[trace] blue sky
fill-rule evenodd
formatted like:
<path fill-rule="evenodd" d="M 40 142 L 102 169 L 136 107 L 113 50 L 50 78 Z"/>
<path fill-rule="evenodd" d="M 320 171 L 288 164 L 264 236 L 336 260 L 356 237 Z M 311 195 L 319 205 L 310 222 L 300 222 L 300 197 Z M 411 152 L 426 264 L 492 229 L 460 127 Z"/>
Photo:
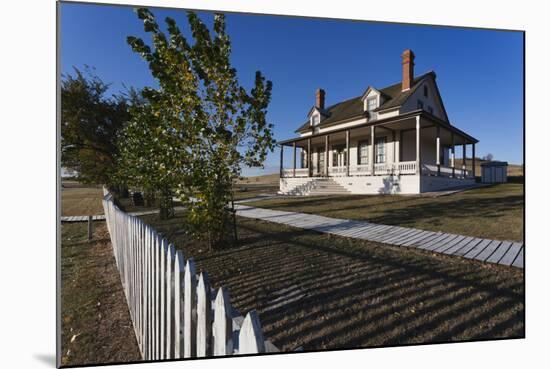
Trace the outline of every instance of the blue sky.
<path fill-rule="evenodd" d="M 370 85 L 380 88 L 401 81 L 401 52 L 409 47 L 416 53 L 415 70 L 416 76 L 432 69 L 437 73 L 437 82 L 452 124 L 478 138 L 480 142 L 476 147 L 476 155 L 481 156 L 491 152 L 495 159 L 518 164 L 523 163 L 523 34 L 516 32 L 334 20 L 239 14 L 227 14 L 227 29 L 232 41 L 232 64 L 237 69 L 240 82 L 247 87 L 252 86 L 255 70 L 260 70 L 274 85 L 268 118 L 275 126 L 275 139 L 287 139 L 295 136 L 294 130 L 305 121 L 307 113 L 314 103 L 315 88 L 325 88 L 327 105 L 359 95 Z M 127 35 L 139 36 L 149 43 L 149 39 L 142 29 L 142 23 L 130 7 L 62 3 L 61 9 L 61 73 L 72 73 L 73 66 L 82 69 L 85 64 L 95 67 L 98 75 L 106 82 L 112 83 L 111 92 L 115 93 L 123 89 L 122 85 L 140 87 L 156 85 L 146 65 L 138 55 L 132 52 L 126 41 Z M 175 18 L 184 33 L 189 36 L 185 10 L 151 9 L 161 24 L 166 16 Z M 245 176 L 278 171 L 279 154 L 277 150 L 267 158 L 265 171 L 244 170 Z M 200 12 L 201 18 L 211 25 L 212 13 Z"/>

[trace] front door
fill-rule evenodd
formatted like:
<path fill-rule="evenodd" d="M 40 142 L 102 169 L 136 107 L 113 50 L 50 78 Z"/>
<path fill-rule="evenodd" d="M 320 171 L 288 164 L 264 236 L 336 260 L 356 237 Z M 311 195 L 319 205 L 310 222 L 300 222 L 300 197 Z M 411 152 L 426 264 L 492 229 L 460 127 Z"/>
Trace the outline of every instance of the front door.
<path fill-rule="evenodd" d="M 336 146 L 338 147 L 333 147 L 333 155 L 332 166 L 335 167 L 341 167 L 346 166 L 346 151 L 345 146 Z"/>
<path fill-rule="evenodd" d="M 317 170 L 316 174 L 319 175 L 324 175 L 325 173 L 325 152 L 324 148 L 318 148 L 317 153 Z"/>

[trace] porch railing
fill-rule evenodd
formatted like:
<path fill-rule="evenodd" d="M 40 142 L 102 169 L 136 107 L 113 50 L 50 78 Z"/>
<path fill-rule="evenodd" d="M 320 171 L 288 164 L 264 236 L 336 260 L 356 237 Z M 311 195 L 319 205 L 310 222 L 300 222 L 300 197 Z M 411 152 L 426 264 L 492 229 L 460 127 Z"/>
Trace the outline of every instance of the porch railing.
<path fill-rule="evenodd" d="M 455 173 L 454 177 L 460 179 L 472 178 L 472 174 L 471 170 L 464 170 L 460 167 L 455 167 Z M 426 175 L 434 175 L 434 176 L 438 175 L 437 165 L 426 164 L 422 164 L 422 173 Z M 452 168 L 443 166 L 440 166 L 440 171 L 439 175 L 445 177 L 452 177 L 453 173 Z"/>
<path fill-rule="evenodd" d="M 404 161 L 406 162 L 388 163 L 378 163 L 374 164 L 374 175 L 389 175 L 393 174 L 398 175 L 416 174 L 416 161 Z M 349 169 L 350 176 L 359 176 L 372 175 L 370 163 L 360 165 L 351 165 Z M 308 177 L 309 173 L 308 168 L 297 168 L 294 173 L 294 169 L 283 169 L 282 173 L 284 177 Z M 328 176 L 346 176 L 347 172 L 346 166 L 339 166 L 337 167 L 328 167 Z M 438 175 L 437 165 L 422 164 L 421 167 L 423 175 Z M 471 170 L 466 170 L 463 172 L 462 168 L 455 168 L 455 178 L 463 179 L 471 177 Z M 452 177 L 452 168 L 440 166 L 440 176 L 448 177 Z M 324 170 L 319 174 L 315 169 L 312 176 L 324 175 Z"/>

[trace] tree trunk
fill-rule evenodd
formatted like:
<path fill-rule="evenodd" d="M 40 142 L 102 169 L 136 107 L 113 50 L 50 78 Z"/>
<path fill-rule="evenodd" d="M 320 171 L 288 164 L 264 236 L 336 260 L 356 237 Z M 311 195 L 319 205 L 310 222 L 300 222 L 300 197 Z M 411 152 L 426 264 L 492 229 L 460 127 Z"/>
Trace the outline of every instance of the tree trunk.
<path fill-rule="evenodd" d="M 159 201 L 160 213 L 160 219 L 168 219 L 173 218 L 175 214 L 172 197 L 172 192 L 168 188 L 164 188 L 161 192 Z"/>

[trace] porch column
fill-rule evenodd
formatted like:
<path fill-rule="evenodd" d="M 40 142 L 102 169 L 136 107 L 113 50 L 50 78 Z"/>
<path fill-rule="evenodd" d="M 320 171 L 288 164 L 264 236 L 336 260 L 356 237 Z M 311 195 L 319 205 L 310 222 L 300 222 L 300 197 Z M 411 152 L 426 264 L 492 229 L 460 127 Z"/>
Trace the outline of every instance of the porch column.
<path fill-rule="evenodd" d="M 399 162 L 403 161 L 402 148 L 403 150 L 403 132 L 401 129 L 399 132 L 399 152 L 398 154 L 399 158 Z"/>
<path fill-rule="evenodd" d="M 311 162 L 311 138 L 308 138 L 308 142 L 307 157 L 307 163 L 308 173 L 308 177 L 311 177 L 312 175 Z"/>
<path fill-rule="evenodd" d="M 393 150 L 393 165 L 394 163 L 392 170 L 395 170 L 396 168 L 395 163 L 397 162 L 396 157 L 396 134 L 394 129 L 392 132 Z"/>
<path fill-rule="evenodd" d="M 455 132 L 451 131 L 451 162 L 452 174 L 452 178 L 455 178 L 455 148 L 454 133 Z"/>
<path fill-rule="evenodd" d="M 293 177 L 296 177 L 296 142 L 293 142 Z"/>
<path fill-rule="evenodd" d="M 281 144 L 280 153 L 280 177 L 283 177 L 283 150 L 284 146 L 285 145 Z"/>
<path fill-rule="evenodd" d="M 375 134 L 375 125 L 371 126 L 371 138 L 370 143 L 371 141 L 370 150 L 370 160 L 369 165 L 370 163 L 370 169 L 371 175 L 374 175 L 375 174 L 374 169 L 374 161 L 375 163 L 374 154 Z"/>
<path fill-rule="evenodd" d="M 475 159 L 476 161 L 475 154 L 475 143 L 472 143 L 472 173 L 474 180 L 475 178 L 476 174 Z"/>
<path fill-rule="evenodd" d="M 436 158 L 437 172 L 437 176 L 440 176 L 441 174 L 440 152 L 440 127 L 438 124 L 436 127 Z"/>
<path fill-rule="evenodd" d="M 346 130 L 346 176 L 350 177 L 349 176 L 350 170 L 349 172 L 350 161 L 350 157 L 349 153 L 350 149 L 349 150 L 350 136 L 350 129 Z"/>
<path fill-rule="evenodd" d="M 328 171 L 329 165 L 329 137 L 328 133 L 325 137 L 325 163 L 324 161 L 325 169 L 325 176 L 328 176 L 329 174 L 329 169 Z"/>
<path fill-rule="evenodd" d="M 421 132 L 420 125 L 420 116 L 416 116 L 416 174 L 419 175 L 421 174 L 421 169 L 420 165 L 421 161 L 421 143 L 420 136 Z"/>
<path fill-rule="evenodd" d="M 466 149 L 466 142 L 464 138 L 463 141 L 463 145 L 462 143 L 463 148 L 463 152 L 462 169 L 462 175 L 464 179 L 466 175 L 466 160 L 467 156 Z"/>

